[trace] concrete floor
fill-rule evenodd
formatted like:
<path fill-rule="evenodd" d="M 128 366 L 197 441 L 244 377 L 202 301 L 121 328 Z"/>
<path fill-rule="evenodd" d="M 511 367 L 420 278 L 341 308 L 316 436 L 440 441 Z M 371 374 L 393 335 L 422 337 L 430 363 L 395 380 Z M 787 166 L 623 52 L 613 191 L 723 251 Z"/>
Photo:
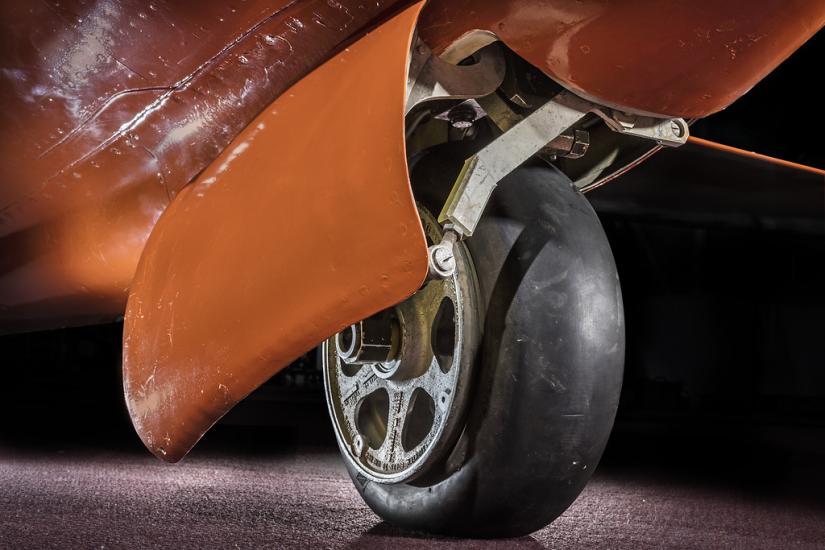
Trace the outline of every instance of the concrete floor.
<path fill-rule="evenodd" d="M 253 441 L 240 445 L 212 440 L 178 466 L 164 465 L 134 446 L 0 446 L 0 548 L 308 548 L 565 548 L 620 549 L 666 548 L 825 549 L 825 498 L 801 476 L 763 477 L 758 463 L 741 476 L 682 475 L 689 470 L 648 468 L 630 456 L 603 466 L 577 502 L 557 522 L 527 538 L 502 541 L 471 541 L 427 538 L 399 531 L 385 524 L 363 504 L 343 470 L 335 449 L 322 445 L 280 445 L 269 440 L 262 445 Z"/>

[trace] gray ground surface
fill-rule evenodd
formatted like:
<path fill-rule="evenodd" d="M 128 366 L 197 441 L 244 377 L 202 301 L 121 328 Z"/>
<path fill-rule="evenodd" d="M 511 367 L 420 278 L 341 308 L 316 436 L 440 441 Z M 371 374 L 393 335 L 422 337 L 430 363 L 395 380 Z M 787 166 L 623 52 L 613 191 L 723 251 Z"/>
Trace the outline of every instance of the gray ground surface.
<path fill-rule="evenodd" d="M 577 502 L 553 525 L 527 538 L 503 541 L 465 541 L 427 538 L 401 532 L 383 523 L 361 501 L 345 473 L 333 448 L 301 446 L 259 453 L 234 453 L 206 448 L 177 466 L 168 466 L 135 449 L 0 449 L 0 545 L 4 548 L 308 548 L 599 548 L 622 549 L 659 548 L 825 549 L 825 507 L 816 497 L 804 498 L 778 490 L 765 492 L 743 490 L 735 484 L 689 480 L 636 468 L 601 469 Z"/>

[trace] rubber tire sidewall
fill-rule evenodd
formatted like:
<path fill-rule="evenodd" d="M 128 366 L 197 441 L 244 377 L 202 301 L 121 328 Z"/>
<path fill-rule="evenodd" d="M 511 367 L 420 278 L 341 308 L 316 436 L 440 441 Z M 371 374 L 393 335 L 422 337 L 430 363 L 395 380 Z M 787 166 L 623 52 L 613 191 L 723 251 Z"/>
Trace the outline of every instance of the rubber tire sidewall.
<path fill-rule="evenodd" d="M 480 537 L 522 536 L 548 525 L 576 499 L 595 470 L 612 429 L 622 381 L 625 342 L 622 298 L 616 267 L 606 236 L 592 207 L 564 175 L 548 165 L 527 165 L 513 172 L 498 186 L 473 237 L 466 242 L 474 263 L 485 317 L 482 343 L 476 361 L 466 426 L 455 452 L 465 454 L 461 467 L 432 485 L 372 483 L 348 466 L 356 487 L 369 506 L 387 522 L 408 529 L 446 535 Z M 463 144 L 428 151 L 410 165 L 417 199 L 438 212 L 467 152 Z"/>

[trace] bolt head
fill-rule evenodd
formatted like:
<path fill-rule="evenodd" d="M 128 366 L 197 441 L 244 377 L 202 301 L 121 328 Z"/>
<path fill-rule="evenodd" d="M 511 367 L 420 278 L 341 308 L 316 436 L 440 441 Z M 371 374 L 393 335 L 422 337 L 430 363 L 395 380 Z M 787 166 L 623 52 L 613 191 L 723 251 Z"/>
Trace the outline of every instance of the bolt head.
<path fill-rule="evenodd" d="M 456 268 L 456 261 L 451 243 L 440 243 L 429 248 L 429 278 L 434 279 L 445 279 L 454 275 Z"/>
<path fill-rule="evenodd" d="M 358 457 L 362 456 L 363 451 L 365 446 L 363 437 L 359 434 L 354 436 L 352 444 L 352 450 L 355 456 Z"/>
<path fill-rule="evenodd" d="M 450 393 L 446 390 L 441 392 L 439 396 L 437 401 L 438 405 L 443 411 L 447 410 L 450 403 Z"/>
<path fill-rule="evenodd" d="M 449 112 L 448 118 L 449 122 L 453 128 L 460 129 L 467 129 L 472 127 L 477 117 L 476 112 L 471 108 L 460 105 Z"/>
<path fill-rule="evenodd" d="M 445 246 L 435 246 L 432 254 L 432 258 L 434 265 L 438 271 L 447 274 L 451 274 L 455 271 L 456 263 L 455 258 L 451 247 Z"/>
<path fill-rule="evenodd" d="M 671 130 L 674 136 L 678 138 L 682 137 L 684 133 L 684 129 L 680 123 L 676 121 L 672 121 L 671 124 Z"/>

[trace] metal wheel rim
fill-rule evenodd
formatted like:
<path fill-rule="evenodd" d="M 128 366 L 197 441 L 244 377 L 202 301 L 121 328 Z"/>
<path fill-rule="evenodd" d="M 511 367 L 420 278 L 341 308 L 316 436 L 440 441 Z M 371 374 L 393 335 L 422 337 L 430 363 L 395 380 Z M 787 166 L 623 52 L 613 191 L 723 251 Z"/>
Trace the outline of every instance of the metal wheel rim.
<path fill-rule="evenodd" d="M 403 340 L 399 357 L 393 362 L 374 365 L 346 365 L 338 356 L 335 336 L 322 345 L 325 391 L 335 433 L 344 458 L 358 473 L 371 480 L 382 483 L 398 483 L 410 481 L 424 474 L 443 457 L 458 432 L 466 400 L 469 372 L 464 355 L 465 319 L 474 296 L 471 287 L 473 274 L 466 249 L 459 243 L 456 253 L 457 268 L 454 275 L 446 279 L 429 281 L 411 298 L 395 307 L 395 313 L 401 325 Z M 440 241 L 443 232 L 434 217 L 424 208 L 419 208 L 426 235 L 431 243 Z M 444 344 L 446 306 L 452 309 L 452 346 L 448 353 Z M 403 374 L 386 377 L 388 371 Z"/>

